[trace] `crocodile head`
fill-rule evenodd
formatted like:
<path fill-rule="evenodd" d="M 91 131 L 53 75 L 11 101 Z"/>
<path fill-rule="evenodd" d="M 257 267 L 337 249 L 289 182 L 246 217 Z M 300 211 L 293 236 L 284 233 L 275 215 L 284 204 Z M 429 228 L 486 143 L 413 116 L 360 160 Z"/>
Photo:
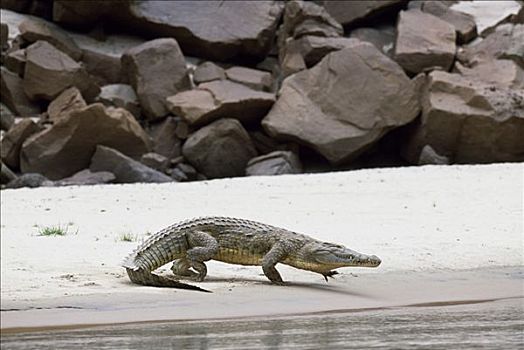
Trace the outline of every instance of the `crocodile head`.
<path fill-rule="evenodd" d="M 342 245 L 324 242 L 314 242 L 303 246 L 303 257 L 309 261 L 313 270 L 320 271 L 327 271 L 341 267 L 348 267 L 352 266 L 365 267 L 378 267 L 382 260 L 375 255 L 368 255 L 357 252 L 347 248 Z"/>

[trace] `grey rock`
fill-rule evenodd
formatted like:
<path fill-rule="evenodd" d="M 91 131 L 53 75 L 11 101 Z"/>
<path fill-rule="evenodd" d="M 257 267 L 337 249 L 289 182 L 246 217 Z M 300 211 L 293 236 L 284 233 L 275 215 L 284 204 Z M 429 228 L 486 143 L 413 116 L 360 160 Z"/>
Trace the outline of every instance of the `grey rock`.
<path fill-rule="evenodd" d="M 9 167 L 2 162 L 0 162 L 0 184 L 6 184 L 15 179 L 18 177 Z"/>
<path fill-rule="evenodd" d="M 15 118 L 12 112 L 2 103 L 0 103 L 0 129 L 3 130 L 7 131 L 14 125 L 15 119 Z"/>
<path fill-rule="evenodd" d="M 170 175 L 172 179 L 178 182 L 182 182 L 189 181 L 189 180 L 188 176 L 180 169 L 178 168 L 174 168 L 170 170 Z"/>
<path fill-rule="evenodd" d="M 251 176 L 264 175 L 296 174 L 302 172 L 302 166 L 300 160 L 293 152 L 285 151 L 276 151 L 252 159 L 248 162 L 246 170 L 246 175 Z"/>
<path fill-rule="evenodd" d="M 263 57 L 268 53 L 282 10 L 282 5 L 276 1 L 231 2 L 225 1 L 143 1 L 130 3 L 130 10 L 133 21 L 135 27 L 147 28 L 149 33 L 157 36 L 162 35 L 176 38 L 185 54 L 223 61 L 239 56 L 246 56 Z"/>
<path fill-rule="evenodd" d="M 515 61 L 507 59 L 497 59 L 482 61 L 470 68 L 462 65 L 458 62 L 455 63 L 455 71 L 459 73 L 463 76 L 471 80 L 477 80 L 484 83 L 516 89 L 524 90 L 524 69 L 518 65 Z"/>
<path fill-rule="evenodd" d="M 370 42 L 382 52 L 392 58 L 394 54 L 393 50 L 396 36 L 396 31 L 395 27 L 387 26 L 383 26 L 378 28 L 366 27 L 357 28 L 351 31 L 350 37 L 364 41 Z"/>
<path fill-rule="evenodd" d="M 85 108 L 87 105 L 80 92 L 77 88 L 73 86 L 65 90 L 52 101 L 49 105 L 47 111 L 49 120 L 55 122 L 60 119 L 65 117 L 71 113 L 71 112 Z"/>
<path fill-rule="evenodd" d="M 353 47 L 330 53 L 312 68 L 295 74 L 284 80 L 277 102 L 263 120 L 262 125 L 269 135 L 283 141 L 294 141 L 312 148 L 334 164 L 350 161 L 382 137 L 385 133 L 394 128 L 408 123 L 416 117 L 419 111 L 419 104 L 414 85 L 402 70 L 400 66 L 383 54 L 371 44 L 357 41 Z M 356 83 L 364 80 L 366 84 Z"/>
<path fill-rule="evenodd" d="M 270 91 L 273 84 L 273 79 L 271 73 L 249 68 L 237 66 L 229 68 L 225 71 L 226 78 L 230 80 L 247 86 L 255 90 L 266 91 Z"/>
<path fill-rule="evenodd" d="M 23 85 L 23 81 L 17 74 L 7 70 L 3 67 L 0 68 L 1 75 L 0 80 L 1 98 L 1 102 L 5 104 L 10 110 L 20 116 L 27 117 L 36 117 L 40 112 L 40 107 L 35 103 L 29 100 L 24 92 Z"/>
<path fill-rule="evenodd" d="M 150 41 L 129 50 L 122 57 L 122 64 L 130 83 L 138 96 L 139 101 L 145 116 L 149 119 L 155 119 L 166 116 L 169 112 L 166 106 L 165 99 L 179 92 L 190 88 L 190 82 L 184 57 L 178 45 L 177 41 L 171 38 L 163 38 Z M 150 64 L 154 60 L 155 64 Z"/>
<path fill-rule="evenodd" d="M 419 158 L 418 163 L 418 165 L 449 165 L 450 161 L 448 157 L 442 156 L 437 153 L 430 145 L 427 145 L 422 148 Z"/>
<path fill-rule="evenodd" d="M 100 145 L 98 145 L 91 161 L 89 169 L 94 172 L 103 171 L 107 171 L 113 173 L 116 177 L 115 182 L 120 183 L 134 183 L 138 182 L 147 183 L 160 183 L 174 181 L 170 177 L 143 164 L 129 157 L 114 149 Z"/>
<path fill-rule="evenodd" d="M 195 84 L 199 84 L 215 80 L 222 80 L 226 78 L 224 68 L 220 67 L 212 62 L 207 61 L 197 66 L 195 70 L 193 75 L 193 79 Z"/>
<path fill-rule="evenodd" d="M 326 38 L 315 36 L 311 36 L 307 35 L 295 40 L 294 38 L 287 43 L 287 55 L 297 53 L 304 59 L 304 61 L 307 67 L 311 67 L 318 63 L 324 56 L 331 52 L 354 46 L 357 42 L 358 39 L 341 37 L 334 37 Z"/>
<path fill-rule="evenodd" d="M 429 145 L 438 154 L 447 158 L 454 163 L 486 163 L 510 161 L 524 161 L 524 155 L 524 90 L 483 83 L 479 80 L 472 80 L 456 74 L 436 71 L 429 75 L 429 85 L 424 100 L 421 120 L 417 123 L 404 148 L 403 153 L 407 160 L 415 164 L 419 161 L 421 152 L 424 146 Z"/>
<path fill-rule="evenodd" d="M 445 70 L 449 70 L 454 60 L 456 49 L 456 37 L 455 28 L 447 22 L 442 20 L 435 16 L 416 10 L 409 11 L 401 11 L 398 18 L 397 29 L 397 37 L 395 47 L 395 60 L 408 72 L 416 74 L 428 70 L 439 68 Z"/>
<path fill-rule="evenodd" d="M 457 35 L 457 40 L 459 44 L 467 43 L 477 37 L 477 29 L 475 20 L 472 15 L 450 9 L 444 2 L 438 1 L 425 1 L 422 6 L 422 11 L 436 16 L 449 23 L 455 28 Z"/>
<path fill-rule="evenodd" d="M 55 180 L 70 176 L 83 169 L 87 168 L 97 145 L 105 145 L 116 149 L 131 157 L 139 159 L 141 155 L 150 151 L 151 147 L 151 141 L 149 137 L 130 113 L 120 108 L 105 108 L 101 103 L 95 103 L 83 109 L 74 111 L 66 116 L 59 119 L 48 129 L 32 136 L 23 143 L 21 154 L 21 172 L 39 172 L 51 179 Z"/>
<path fill-rule="evenodd" d="M 187 179 L 187 181 L 193 181 L 198 179 L 198 175 L 199 175 L 196 169 L 192 166 L 186 163 L 181 162 L 177 164 L 175 169 L 182 171 L 185 175 Z"/>
<path fill-rule="evenodd" d="M 21 49 L 10 52 L 5 56 L 4 60 L 4 64 L 7 69 L 17 74 L 23 78 L 24 73 L 25 69 L 26 60 L 25 49 Z"/>
<path fill-rule="evenodd" d="M 20 152 L 23 142 L 31 135 L 39 131 L 40 127 L 29 118 L 25 118 L 17 123 L 12 127 L 9 130 L 4 136 L 1 141 L 1 147 L 0 152 L 2 161 L 8 166 L 13 169 L 19 169 L 20 165 Z"/>
<path fill-rule="evenodd" d="M 40 40 L 47 41 L 55 47 L 77 61 L 81 59 L 82 55 L 82 51 L 67 33 L 67 32 L 53 23 L 34 17 L 23 20 L 19 26 L 19 30 L 22 37 L 27 43 L 33 43 Z"/>
<path fill-rule="evenodd" d="M 342 25 L 350 27 L 358 26 L 384 13 L 401 7 L 408 2 L 405 0 L 383 0 L 379 1 L 359 0 L 346 1 L 344 0 L 322 0 L 321 2 L 331 16 Z"/>
<path fill-rule="evenodd" d="M 34 100 L 38 99 L 51 100 L 55 98 L 64 90 L 73 86 L 77 87 L 88 100 L 91 100 L 100 93 L 99 87 L 94 83 L 82 66 L 67 55 L 45 41 L 38 41 L 26 48 L 26 62 L 23 85 L 25 92 L 30 99 Z"/>
<path fill-rule="evenodd" d="M 177 157 L 181 155 L 181 139 L 177 133 L 177 130 L 181 122 L 172 117 L 167 117 L 166 119 L 159 123 L 150 126 L 151 133 L 153 140 L 153 151 L 170 159 Z"/>
<path fill-rule="evenodd" d="M 187 139 L 183 146 L 182 152 L 187 161 L 199 171 L 209 178 L 219 178 L 241 176 L 245 175 L 245 168 L 249 160 L 257 155 L 256 151 L 248 134 L 239 122 L 235 119 L 226 118 L 218 120 L 198 130 Z"/>
<path fill-rule="evenodd" d="M 222 117 L 227 117 L 236 118 L 243 122 L 249 122 L 256 121 L 263 117 L 271 107 L 275 101 L 275 95 L 267 92 L 257 91 L 243 85 L 226 80 L 218 80 L 199 85 L 197 89 L 182 92 L 167 98 L 167 104 L 173 113 L 181 116 L 191 125 L 202 125 Z"/>
<path fill-rule="evenodd" d="M 141 163 L 151 168 L 161 172 L 164 173 L 167 169 L 170 163 L 168 158 L 160 154 L 152 152 L 150 152 L 143 155 L 142 156 L 140 160 Z"/>
<path fill-rule="evenodd" d="M 93 172 L 88 169 L 84 169 L 70 177 L 59 180 L 54 182 L 54 186 L 76 186 L 93 185 L 111 183 L 115 181 L 116 177 L 113 173 L 105 171 Z"/>
<path fill-rule="evenodd" d="M 26 173 L 21 175 L 9 182 L 6 186 L 6 188 L 11 189 L 16 189 L 26 187 L 32 188 L 43 187 L 50 187 L 54 186 L 54 183 L 44 176 L 38 173 Z"/>
<path fill-rule="evenodd" d="M 464 47 L 458 52 L 457 59 L 467 66 L 473 66 L 481 62 L 496 59 L 509 59 L 513 60 L 522 67 L 524 67 L 524 24 L 505 24 L 497 27 L 495 31 L 488 36 L 483 40 Z"/>
<path fill-rule="evenodd" d="M 100 95 L 97 98 L 97 100 L 107 106 L 119 107 L 127 110 L 136 117 L 134 118 L 140 119 L 141 115 L 141 110 L 138 98 L 132 86 L 127 84 L 112 84 L 108 85 L 102 86 Z"/>

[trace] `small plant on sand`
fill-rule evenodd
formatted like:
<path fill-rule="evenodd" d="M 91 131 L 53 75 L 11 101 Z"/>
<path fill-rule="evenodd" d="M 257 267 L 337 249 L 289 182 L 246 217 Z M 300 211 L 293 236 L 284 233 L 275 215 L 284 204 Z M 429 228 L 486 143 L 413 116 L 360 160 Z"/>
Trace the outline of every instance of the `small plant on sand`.
<path fill-rule="evenodd" d="M 39 232 L 38 236 L 65 236 L 68 232 L 68 228 L 67 226 L 63 227 L 59 225 L 55 225 L 57 226 L 48 226 L 40 227 L 38 232 Z"/>
<path fill-rule="evenodd" d="M 134 242 L 138 240 L 138 236 L 131 233 L 125 232 L 127 233 L 123 233 L 119 236 L 119 240 L 125 242 Z"/>

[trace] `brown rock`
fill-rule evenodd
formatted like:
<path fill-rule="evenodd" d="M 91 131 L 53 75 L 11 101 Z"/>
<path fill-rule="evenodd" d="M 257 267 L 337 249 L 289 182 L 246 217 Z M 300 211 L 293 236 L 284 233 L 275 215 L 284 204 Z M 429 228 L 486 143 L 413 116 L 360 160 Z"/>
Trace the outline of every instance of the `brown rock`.
<path fill-rule="evenodd" d="M 523 161 L 524 155 L 524 90 L 520 89 L 510 89 L 465 78 L 457 74 L 435 71 L 429 75 L 430 81 L 423 105 L 423 113 L 420 121 L 416 126 L 403 153 L 407 160 L 414 163 L 418 163 L 423 146 L 429 145 L 438 154 L 447 158 L 454 163 L 487 163 L 509 161 Z"/>
<path fill-rule="evenodd" d="M 524 67 L 524 24 L 512 25 L 514 24 L 505 24 L 497 27 L 495 31 L 480 42 L 469 45 L 460 50 L 457 56 L 462 63 L 468 66 L 473 66 L 483 61 L 501 58 L 513 60 L 522 67 Z"/>
<path fill-rule="evenodd" d="M 18 115 L 24 117 L 37 116 L 40 112 L 40 107 L 36 104 L 28 99 L 23 89 L 23 81 L 18 75 L 9 71 L 3 67 L 0 68 L 1 76 L 1 102 L 5 104 L 9 109 Z"/>
<path fill-rule="evenodd" d="M 449 70 L 454 60 L 456 48 L 455 42 L 456 38 L 455 28 L 450 24 L 432 15 L 416 10 L 410 11 L 401 11 L 397 23 L 397 36 L 395 48 L 395 60 L 408 72 L 416 74 L 430 69 L 439 68 L 445 70 Z"/>
<path fill-rule="evenodd" d="M 17 175 L 2 162 L 0 162 L 0 184 L 6 184 L 16 179 Z"/>
<path fill-rule="evenodd" d="M 149 33 L 158 36 L 167 36 L 176 38 L 185 54 L 223 61 L 238 56 L 248 56 L 263 57 L 268 53 L 282 10 L 282 5 L 276 1 L 255 1 L 249 2 L 237 1 L 233 2 L 203 1 L 146 1 L 144 2 L 131 2 L 130 9 L 136 27 L 146 28 Z"/>
<path fill-rule="evenodd" d="M 121 151 L 130 157 L 137 158 L 151 149 L 151 142 L 148 136 L 129 112 L 120 108 L 106 108 L 101 104 L 95 103 L 81 110 L 75 111 L 60 119 L 50 128 L 27 139 L 22 147 L 21 158 L 21 168 L 23 172 L 39 172 L 53 180 L 70 176 L 76 172 L 88 167 L 91 158 L 95 150 L 96 145 L 106 145 Z"/>
<path fill-rule="evenodd" d="M 48 42 L 58 49 L 77 61 L 81 59 L 82 55 L 82 51 L 76 44 L 72 38 L 67 33 L 67 32 L 53 23 L 35 17 L 26 19 L 20 23 L 19 28 L 22 38 L 29 43 L 33 43 L 40 40 Z"/>
<path fill-rule="evenodd" d="M 174 114 L 182 116 L 190 125 L 200 125 L 205 124 L 222 117 L 229 117 L 236 118 L 243 122 L 250 122 L 255 121 L 263 117 L 276 100 L 274 94 L 265 92 L 257 91 L 240 84 L 225 80 L 219 80 L 199 85 L 197 89 L 182 92 L 168 98 L 167 103 L 170 109 Z"/>
<path fill-rule="evenodd" d="M 85 108 L 87 105 L 80 92 L 77 88 L 74 86 L 65 90 L 56 98 L 50 103 L 47 110 L 48 114 L 50 120 L 54 122 L 69 115 L 71 112 Z"/>
<path fill-rule="evenodd" d="M 449 158 L 439 155 L 431 146 L 427 145 L 422 148 L 418 162 L 418 165 L 448 165 L 451 163 L 450 162 Z"/>
<path fill-rule="evenodd" d="M 362 41 L 366 41 L 372 43 L 376 47 L 383 53 L 389 56 L 389 57 L 393 57 L 394 53 L 393 51 L 396 34 L 396 29 L 391 26 L 380 26 L 382 27 L 375 28 L 367 27 L 357 28 L 351 31 L 350 36 L 351 38 L 358 39 Z"/>
<path fill-rule="evenodd" d="M 203 83 L 215 80 L 222 80 L 226 78 L 224 69 L 209 61 L 201 64 L 195 69 L 193 77 L 195 84 Z"/>
<path fill-rule="evenodd" d="M 358 39 L 340 37 L 326 38 L 315 36 L 304 36 L 300 38 L 291 40 L 287 43 L 287 54 L 291 53 L 298 52 L 303 59 L 307 67 L 311 67 L 318 63 L 324 56 L 331 52 L 354 46 Z"/>
<path fill-rule="evenodd" d="M 137 94 L 145 116 L 150 119 L 154 119 L 168 115 L 168 110 L 165 104 L 166 98 L 191 87 L 187 72 L 185 60 L 176 40 L 169 38 L 152 40 L 127 51 L 122 57 L 122 64 L 130 82 Z M 151 64 L 153 59 L 156 64 Z"/>
<path fill-rule="evenodd" d="M 374 18 L 387 12 L 393 12 L 407 3 L 407 0 L 376 0 L 372 1 L 366 0 L 353 0 L 349 1 L 343 0 L 322 0 L 322 4 L 333 18 L 344 26 L 352 27 L 360 25 Z"/>
<path fill-rule="evenodd" d="M 8 53 L 5 57 L 4 62 L 5 67 L 12 72 L 16 73 L 19 76 L 23 78 L 24 73 L 25 69 L 26 59 L 25 49 L 19 49 L 21 50 L 16 50 Z"/>
<path fill-rule="evenodd" d="M 51 181 L 44 176 L 40 174 L 36 173 L 26 173 L 19 176 L 13 180 L 9 182 L 6 186 L 6 188 L 13 189 L 27 187 L 31 188 L 44 187 L 53 187 L 54 185 L 53 181 Z"/>
<path fill-rule="evenodd" d="M 160 123 L 151 126 L 151 134 L 153 138 L 153 151 L 170 159 L 176 158 L 181 155 L 181 138 L 177 134 L 177 128 L 179 127 L 180 121 L 178 121 L 172 117 L 168 117 Z"/>
<path fill-rule="evenodd" d="M 0 23 L 0 50 L 4 50 L 8 48 L 8 37 L 9 29 L 6 23 Z"/>
<path fill-rule="evenodd" d="M 477 29 L 475 20 L 472 15 L 450 9 L 448 5 L 440 1 L 425 1 L 422 6 L 422 11 L 436 16 L 449 23 L 455 28 L 459 45 L 460 44 L 466 43 L 477 37 Z"/>
<path fill-rule="evenodd" d="M 2 103 L 0 103 L 0 129 L 3 130 L 7 131 L 14 125 L 15 119 L 15 118 L 12 112 Z"/>
<path fill-rule="evenodd" d="M 1 141 L 1 147 L 0 152 L 2 161 L 12 169 L 19 169 L 20 163 L 20 152 L 23 142 L 31 135 L 39 131 L 40 129 L 38 125 L 30 119 L 28 118 L 22 120 L 9 129 L 9 130 L 4 136 Z"/>
<path fill-rule="evenodd" d="M 88 29 L 94 26 L 96 23 L 111 19 L 111 20 L 120 19 L 120 15 L 126 12 L 126 1 L 120 1 L 95 0 L 83 1 L 58 0 L 53 0 L 53 21 L 66 24 L 72 26 L 83 29 Z"/>
<path fill-rule="evenodd" d="M 293 152 L 285 151 L 277 151 L 253 158 L 247 163 L 246 176 L 269 175 L 296 174 L 302 172 L 302 166 L 298 157 Z"/>
<path fill-rule="evenodd" d="M 249 68 L 237 66 L 235 66 L 226 70 L 225 73 L 226 77 L 230 80 L 247 86 L 255 90 L 266 91 L 270 91 L 273 84 L 273 79 L 271 73 Z"/>
<path fill-rule="evenodd" d="M 115 182 L 120 183 L 158 183 L 171 182 L 174 180 L 168 176 L 145 165 L 127 156 L 116 150 L 106 146 L 98 145 L 91 161 L 90 170 L 95 172 L 100 171 L 107 171 L 113 173 L 116 177 Z"/>
<path fill-rule="evenodd" d="M 419 107 L 413 84 L 398 65 L 369 43 L 359 42 L 354 47 L 330 53 L 311 69 L 300 72 L 284 80 L 277 102 L 262 122 L 263 127 L 272 136 L 280 140 L 292 140 L 315 149 L 332 163 L 341 163 L 351 160 L 375 142 L 389 130 L 409 122 L 417 116 Z"/>
<path fill-rule="evenodd" d="M 24 90 L 30 99 L 40 99 L 51 100 L 55 98 L 64 90 L 75 85 L 89 101 L 93 98 L 100 92 L 99 87 L 95 85 L 81 65 L 76 62 L 67 55 L 63 53 L 50 44 L 44 41 L 38 41 L 26 49 L 26 55 L 27 61 L 24 76 Z"/>
<path fill-rule="evenodd" d="M 54 182 L 54 186 L 76 186 L 93 185 L 111 183 L 115 181 L 116 177 L 113 173 L 105 171 L 93 172 L 88 169 L 85 169 L 81 171 L 74 174 L 73 176 L 60 180 Z"/>
<path fill-rule="evenodd" d="M 185 158 L 200 172 L 209 178 L 219 178 L 241 176 L 245 175 L 245 168 L 249 160 L 257 155 L 255 149 L 249 136 L 246 131 L 238 121 L 234 119 L 225 118 L 214 122 L 200 129 L 190 136 L 184 144 L 182 151 Z"/>

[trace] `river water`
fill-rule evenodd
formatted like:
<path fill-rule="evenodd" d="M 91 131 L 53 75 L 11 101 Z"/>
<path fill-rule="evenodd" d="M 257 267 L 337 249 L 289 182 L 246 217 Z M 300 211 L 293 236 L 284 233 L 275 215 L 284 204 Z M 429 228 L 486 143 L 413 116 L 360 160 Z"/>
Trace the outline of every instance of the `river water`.
<path fill-rule="evenodd" d="M 2 335 L 2 349 L 213 349 L 495 349 L 524 349 L 524 299 L 517 298 L 470 304 L 408 307 L 352 312 L 344 311 L 312 315 L 203 321 L 190 321 L 143 323 L 103 326 L 73 330 L 64 330 Z"/>

